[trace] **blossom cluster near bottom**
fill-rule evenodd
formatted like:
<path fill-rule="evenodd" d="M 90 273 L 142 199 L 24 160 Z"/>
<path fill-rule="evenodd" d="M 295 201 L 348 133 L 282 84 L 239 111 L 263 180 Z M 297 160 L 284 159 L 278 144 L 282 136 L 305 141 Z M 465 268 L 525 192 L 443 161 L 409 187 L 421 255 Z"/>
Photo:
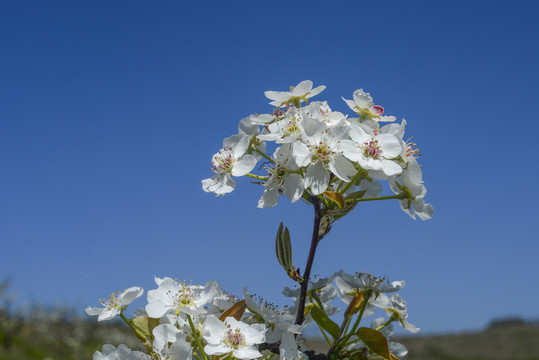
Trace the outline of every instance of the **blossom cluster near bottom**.
<path fill-rule="evenodd" d="M 295 324 L 300 292 L 299 288 L 285 288 L 283 294 L 293 301 L 292 305 L 282 309 L 255 298 L 244 289 L 243 300 L 226 293 L 216 281 L 210 281 L 203 285 L 195 285 L 170 278 L 155 278 L 157 288 L 147 292 L 147 305 L 143 308 L 135 310 L 133 318 L 129 319 L 123 314 L 128 305 L 144 293 L 142 288 L 134 287 L 112 294 L 107 300 L 101 300 L 102 307 L 88 307 L 86 311 L 88 315 L 98 316 L 98 321 L 109 320 L 119 316 L 130 326 L 142 343 L 139 349 L 130 349 L 124 345 L 104 345 L 102 351 L 94 353 L 93 360 L 134 359 L 158 360 L 171 359 L 177 360 L 200 359 L 207 360 L 215 356 L 224 359 L 307 359 L 309 351 L 298 340 L 305 328 L 313 324 L 318 326 L 331 347 L 330 335 L 341 340 L 339 350 L 344 354 L 352 354 L 360 351 L 369 358 L 380 359 L 381 351 L 373 346 L 355 330 L 360 322 L 372 317 L 368 327 L 387 339 L 392 335 L 394 321 L 413 333 L 420 330 L 408 322 L 406 302 L 396 292 L 404 286 L 404 281 L 389 282 L 366 273 L 348 274 L 341 270 L 330 277 L 317 279 L 309 284 L 305 320 L 301 325 Z M 333 335 L 328 322 L 335 324 L 330 318 L 340 310 L 331 303 L 338 297 L 348 306 L 344 315 L 345 320 L 355 323 L 354 333 Z M 387 352 L 395 357 L 402 358 L 408 352 L 402 344 L 388 341 Z M 386 317 L 373 317 L 379 311 L 385 313 Z M 395 293 L 389 297 L 386 293 Z"/>

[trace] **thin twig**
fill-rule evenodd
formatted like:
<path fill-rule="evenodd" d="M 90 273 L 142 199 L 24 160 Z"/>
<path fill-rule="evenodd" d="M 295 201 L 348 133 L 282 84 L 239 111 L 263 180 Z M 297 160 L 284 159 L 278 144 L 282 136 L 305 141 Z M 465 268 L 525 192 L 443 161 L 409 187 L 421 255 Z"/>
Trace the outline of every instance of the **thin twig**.
<path fill-rule="evenodd" d="M 296 324 L 301 325 L 304 320 L 305 305 L 310 275 L 311 270 L 315 255 L 316 249 L 320 239 L 319 236 L 319 231 L 321 218 L 320 203 L 320 199 L 316 197 L 312 197 L 311 201 L 314 207 L 315 216 L 314 220 L 312 240 L 309 253 L 308 258 L 303 276 L 304 281 L 300 285 L 300 295 L 298 307 L 298 311 L 296 319 Z"/>

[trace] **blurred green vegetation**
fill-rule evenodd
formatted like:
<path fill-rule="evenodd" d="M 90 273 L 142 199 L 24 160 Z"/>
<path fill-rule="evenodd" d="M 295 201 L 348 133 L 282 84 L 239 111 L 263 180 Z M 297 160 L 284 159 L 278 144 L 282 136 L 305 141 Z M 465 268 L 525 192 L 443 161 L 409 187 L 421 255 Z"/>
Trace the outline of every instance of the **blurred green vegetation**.
<path fill-rule="evenodd" d="M 123 323 L 111 321 L 98 324 L 95 317 L 82 316 L 74 309 L 63 306 L 46 306 L 36 303 L 15 308 L 15 298 L 8 293 L 9 281 L 5 280 L 0 283 L 0 360 L 33 360 L 37 359 L 58 360 L 71 360 L 92 359 L 93 353 L 97 350 L 101 350 L 104 344 L 109 343 L 117 345 L 123 343 L 134 349 L 138 347 L 138 343 L 135 337 L 131 334 L 131 330 Z"/>
<path fill-rule="evenodd" d="M 124 323 L 112 321 L 98 323 L 95 317 L 80 316 L 74 309 L 63 306 L 44 306 L 37 303 L 19 308 L 14 308 L 14 300 L 7 292 L 9 281 L 2 281 L 0 285 L 0 360 L 79 360 L 92 359 L 94 352 L 102 349 L 103 344 L 125 344 L 132 349 L 139 349 L 139 344 L 136 338 Z M 391 339 L 403 343 L 408 349 L 410 354 L 405 360 L 539 360 L 539 323 L 526 321 L 519 319 L 503 319 L 493 322 L 484 331 L 439 335 L 409 336 Z M 324 351 L 324 340 L 306 340 L 308 345 L 319 351 Z"/>
<path fill-rule="evenodd" d="M 436 360 L 440 359 L 455 360 L 539 360 L 539 323 L 517 319 L 502 319 L 491 323 L 486 329 L 482 331 L 440 335 L 402 337 L 394 340 L 402 343 L 408 348 L 410 355 L 407 359 L 416 360 Z"/>
<path fill-rule="evenodd" d="M 539 322 L 525 321 L 521 319 L 501 319 L 492 322 L 487 328 L 481 331 L 434 335 L 415 335 L 396 337 L 390 340 L 404 344 L 409 351 L 406 360 L 539 360 Z M 325 341 L 312 339 L 305 342 L 319 352 L 327 351 L 327 345 Z"/>

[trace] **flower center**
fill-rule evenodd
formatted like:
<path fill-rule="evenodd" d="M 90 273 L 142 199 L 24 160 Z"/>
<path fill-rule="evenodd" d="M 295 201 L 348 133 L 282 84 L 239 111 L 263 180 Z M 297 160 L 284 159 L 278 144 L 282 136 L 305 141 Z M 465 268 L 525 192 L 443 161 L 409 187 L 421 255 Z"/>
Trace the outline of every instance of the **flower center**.
<path fill-rule="evenodd" d="M 276 118 L 283 116 L 285 113 L 285 111 L 281 109 L 277 108 L 273 111 L 272 115 Z"/>
<path fill-rule="evenodd" d="M 173 300 L 176 305 L 177 310 L 177 314 L 179 314 L 179 309 L 186 307 L 194 306 L 194 301 L 195 295 L 192 287 L 188 285 L 183 281 L 180 285 L 180 289 L 175 292 L 169 291 L 169 295 Z"/>
<path fill-rule="evenodd" d="M 280 186 L 284 181 L 284 177 L 286 173 L 285 170 L 280 162 L 279 162 L 275 165 L 269 164 L 265 166 L 265 168 L 268 172 L 270 180 L 265 183 L 267 189 L 269 187 L 270 183 L 271 185 L 276 184 Z"/>
<path fill-rule="evenodd" d="M 319 144 L 314 146 L 313 149 L 314 152 L 316 157 L 323 161 L 324 161 L 328 160 L 333 153 L 333 152 L 328 144 L 320 140 Z"/>
<path fill-rule="evenodd" d="M 216 154 L 214 156 L 211 162 L 213 166 L 210 170 L 217 172 L 230 172 L 236 160 L 235 159 L 232 152 L 232 148 L 223 148 Z"/>
<path fill-rule="evenodd" d="M 421 156 L 420 152 L 419 154 L 419 149 L 415 148 L 417 145 L 415 142 L 411 141 L 413 138 L 413 137 L 409 140 L 407 141 L 405 149 L 405 153 L 407 157 L 416 157 L 416 158 Z"/>
<path fill-rule="evenodd" d="M 245 339 L 243 335 L 242 336 L 241 331 L 238 327 L 234 331 L 228 323 L 227 326 L 227 332 L 225 342 L 235 349 L 236 349 L 240 346 L 245 346 Z"/>
<path fill-rule="evenodd" d="M 292 116 L 289 116 L 289 120 L 286 124 L 283 129 L 285 136 L 295 135 L 300 134 L 300 129 L 299 124 L 301 121 L 297 114 L 292 114 Z"/>
<path fill-rule="evenodd" d="M 118 301 L 116 297 L 116 296 L 121 294 L 120 293 L 119 291 L 110 295 L 109 299 L 103 300 L 104 299 L 100 299 L 100 303 L 108 310 L 116 308 L 121 308 L 117 301 Z"/>
<path fill-rule="evenodd" d="M 363 146 L 365 156 L 370 157 L 377 158 L 381 155 L 382 151 L 379 146 L 378 140 L 373 139 L 369 141 L 364 143 Z"/>

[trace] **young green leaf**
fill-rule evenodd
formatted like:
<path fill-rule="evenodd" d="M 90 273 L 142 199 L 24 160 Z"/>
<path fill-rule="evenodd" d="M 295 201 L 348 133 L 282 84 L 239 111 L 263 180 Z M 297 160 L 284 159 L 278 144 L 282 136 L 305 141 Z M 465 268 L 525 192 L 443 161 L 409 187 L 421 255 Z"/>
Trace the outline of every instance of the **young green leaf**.
<path fill-rule="evenodd" d="M 155 327 L 159 325 L 159 319 L 151 318 L 145 315 L 139 316 L 132 319 L 130 321 L 133 327 L 137 329 L 145 338 L 153 338 L 152 332 Z"/>
<path fill-rule="evenodd" d="M 335 339 L 338 335 L 340 330 L 339 326 L 326 315 L 326 313 L 317 306 L 313 306 L 311 310 L 311 315 L 313 319 L 321 328 L 325 330 Z"/>
<path fill-rule="evenodd" d="M 357 335 L 365 344 L 369 349 L 382 357 L 387 360 L 400 360 L 396 356 L 391 353 L 389 349 L 387 340 L 383 334 L 373 329 L 365 327 L 362 327 L 357 330 Z"/>
<path fill-rule="evenodd" d="M 280 264 L 284 269 L 289 277 L 294 280 L 300 283 L 304 281 L 300 274 L 299 269 L 300 268 L 296 269 L 293 262 L 291 242 L 290 238 L 290 234 L 288 229 L 286 226 L 283 231 L 283 223 L 281 223 L 278 229 L 276 239 L 276 252 L 277 258 Z"/>
<path fill-rule="evenodd" d="M 338 192 L 330 191 L 325 191 L 323 194 L 325 197 L 329 199 L 333 202 L 338 205 L 338 207 L 342 209 L 343 208 L 345 207 L 345 200 L 342 194 Z"/>

